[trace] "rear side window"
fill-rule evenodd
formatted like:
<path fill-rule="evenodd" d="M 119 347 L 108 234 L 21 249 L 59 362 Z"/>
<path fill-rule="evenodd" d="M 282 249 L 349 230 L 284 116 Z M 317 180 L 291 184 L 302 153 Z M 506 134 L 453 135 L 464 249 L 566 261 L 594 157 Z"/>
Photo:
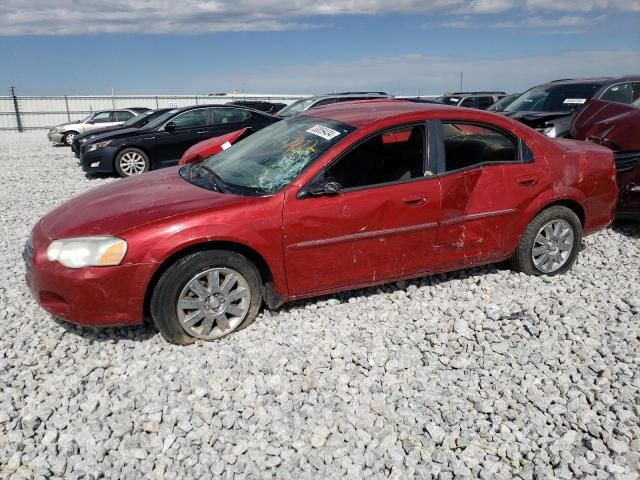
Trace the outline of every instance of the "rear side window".
<path fill-rule="evenodd" d="M 247 121 L 252 116 L 251 112 L 245 110 L 237 109 L 214 109 L 214 116 L 213 123 L 217 125 L 218 124 L 239 123 Z"/>
<path fill-rule="evenodd" d="M 121 122 L 126 121 L 134 117 L 134 114 L 128 111 L 117 111 L 116 114 L 116 121 L 117 121 Z"/>
<path fill-rule="evenodd" d="M 478 97 L 478 103 L 477 107 L 484 110 L 486 109 L 494 103 L 494 101 L 493 97 L 487 96 L 483 97 Z"/>
<path fill-rule="evenodd" d="M 449 172 L 472 167 L 487 163 L 504 162 L 519 162 L 518 145 L 516 140 L 496 129 L 482 125 L 450 122 L 442 122 L 441 127 L 445 153 L 445 172 Z"/>

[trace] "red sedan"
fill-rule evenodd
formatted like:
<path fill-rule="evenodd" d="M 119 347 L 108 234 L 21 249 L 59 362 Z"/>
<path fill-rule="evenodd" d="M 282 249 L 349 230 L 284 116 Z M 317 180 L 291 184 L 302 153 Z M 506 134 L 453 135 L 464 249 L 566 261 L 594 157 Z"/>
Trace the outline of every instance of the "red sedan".
<path fill-rule="evenodd" d="M 151 172 L 92 190 L 59 207 L 36 224 L 24 252 L 28 282 L 37 301 L 50 313 L 74 323 L 93 325 L 139 324 L 148 313 L 164 337 L 175 344 L 222 337 L 253 322 L 263 302 L 274 309 L 287 301 L 510 259 L 514 269 L 533 275 L 555 275 L 567 271 L 574 262 L 583 236 L 604 228 L 612 221 L 617 194 L 613 156 L 608 148 L 567 140 L 550 139 L 514 120 L 478 110 L 387 100 L 340 104 L 307 112 L 269 126 L 203 162 Z"/>

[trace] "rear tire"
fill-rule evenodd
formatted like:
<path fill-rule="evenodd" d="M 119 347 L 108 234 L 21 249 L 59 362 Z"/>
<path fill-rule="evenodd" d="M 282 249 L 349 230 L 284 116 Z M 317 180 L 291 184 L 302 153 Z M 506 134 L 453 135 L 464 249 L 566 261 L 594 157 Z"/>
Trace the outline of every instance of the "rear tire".
<path fill-rule="evenodd" d="M 263 284 L 257 268 L 244 256 L 235 252 L 220 250 L 210 250 L 193 253 L 177 261 L 163 273 L 153 291 L 150 305 L 151 315 L 158 330 L 168 342 L 183 345 L 192 343 L 197 339 L 208 340 L 216 340 L 246 327 L 254 321 L 262 302 Z"/>
<path fill-rule="evenodd" d="M 150 168 L 150 162 L 146 153 L 141 150 L 134 148 L 125 148 L 116 155 L 115 162 L 115 169 L 118 174 L 119 175 L 124 178 L 141 174 L 149 170 Z"/>
<path fill-rule="evenodd" d="M 567 207 L 559 206 L 554 206 L 539 213 L 528 225 L 510 262 L 512 269 L 531 275 L 547 275 L 552 276 L 562 274 L 571 268 L 575 261 L 582 241 L 582 226 L 580 220 L 574 212 Z"/>

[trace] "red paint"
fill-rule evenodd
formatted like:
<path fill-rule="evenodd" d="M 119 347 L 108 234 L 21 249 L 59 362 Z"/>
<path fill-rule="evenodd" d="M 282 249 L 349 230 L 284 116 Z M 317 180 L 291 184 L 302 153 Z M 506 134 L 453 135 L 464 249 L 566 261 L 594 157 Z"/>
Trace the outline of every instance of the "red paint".
<path fill-rule="evenodd" d="M 191 185 L 178 176 L 178 168 L 168 168 L 127 179 L 87 192 L 50 213 L 33 228 L 34 256 L 29 282 L 35 297 L 45 309 L 72 322 L 94 325 L 134 324 L 142 321 L 143 304 L 154 273 L 173 255 L 188 247 L 223 242 L 227 249 L 236 244 L 253 251 L 268 266 L 274 290 L 284 301 L 507 259 L 511 255 L 526 225 L 543 207 L 558 201 L 574 201 L 584 209 L 586 234 L 610 224 L 617 194 L 611 151 L 601 146 L 551 140 L 518 122 L 487 112 L 397 101 L 372 101 L 364 103 L 340 104 L 309 112 L 311 116 L 329 118 L 356 126 L 357 130 L 330 149 L 283 190 L 270 196 L 250 197 L 216 193 Z M 336 157 L 370 134 L 386 129 L 432 119 L 479 121 L 511 132 L 526 142 L 536 159 L 530 164 L 494 164 L 405 182 L 342 192 L 335 196 L 298 198 L 297 193 Z M 53 239 L 86 235 L 116 235 L 128 241 L 128 252 L 121 266 L 72 270 L 46 260 L 46 249 Z"/>
<path fill-rule="evenodd" d="M 183 165 L 196 162 L 203 159 L 221 152 L 225 149 L 224 145 L 228 143 L 229 146 L 244 138 L 254 130 L 250 126 L 227 134 L 209 139 L 198 143 L 186 150 L 179 161 L 178 165 Z"/>
<path fill-rule="evenodd" d="M 598 100 L 590 100 L 576 115 L 571 126 L 571 137 L 581 140 L 586 140 L 606 146 L 612 149 L 618 166 L 617 181 L 620 190 L 617 208 L 618 215 L 640 219 L 640 107 L 616 102 Z"/>

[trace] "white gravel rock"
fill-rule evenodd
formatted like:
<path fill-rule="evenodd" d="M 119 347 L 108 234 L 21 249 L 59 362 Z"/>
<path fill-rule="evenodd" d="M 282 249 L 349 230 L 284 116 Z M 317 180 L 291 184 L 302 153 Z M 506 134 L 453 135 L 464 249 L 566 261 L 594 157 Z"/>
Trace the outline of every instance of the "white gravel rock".
<path fill-rule="evenodd" d="M 77 193 L 118 180 L 112 177 L 86 178 L 68 148 L 50 146 L 43 131 L 0 134 L 0 233 L 0 467 L 9 478 L 275 478 L 292 479 L 337 478 L 637 478 L 640 449 L 640 225 L 618 224 L 585 240 L 586 247 L 571 273 L 553 278 L 528 277 L 493 265 L 291 304 L 276 312 L 264 311 L 252 326 L 219 342 L 178 347 L 165 343 L 150 326 L 99 330 L 82 328 L 55 321 L 37 306 L 24 283 L 21 250 L 36 220 Z"/>

